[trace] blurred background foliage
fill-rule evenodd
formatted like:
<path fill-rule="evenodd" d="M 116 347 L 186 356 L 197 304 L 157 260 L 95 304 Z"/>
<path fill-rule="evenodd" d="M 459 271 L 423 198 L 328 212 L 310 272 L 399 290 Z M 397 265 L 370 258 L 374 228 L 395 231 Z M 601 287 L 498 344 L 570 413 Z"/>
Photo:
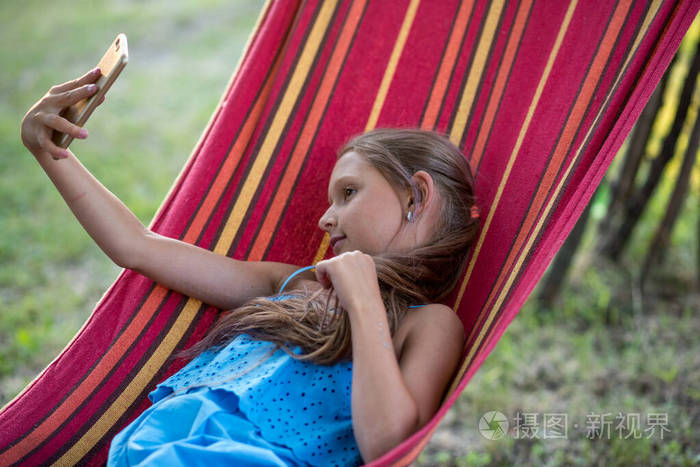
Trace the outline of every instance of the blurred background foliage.
<path fill-rule="evenodd" d="M 83 163 L 147 225 L 187 159 L 223 92 L 264 1 L 59 1 L 0 2 L 0 15 L 6 20 L 0 30 L 0 310 L 0 405 L 9 401 L 55 357 L 79 329 L 94 306 L 120 272 L 82 230 L 46 176 L 18 139 L 22 115 L 51 85 L 68 80 L 91 68 L 118 31 L 128 35 L 131 59 L 128 67 L 88 126 L 92 137 L 71 146 Z M 621 150 L 590 205 L 589 215 L 564 275 L 556 281 L 557 293 L 545 299 L 540 285 L 442 423 L 416 464 L 421 465 L 496 465 L 522 463 L 561 465 L 601 463 L 617 465 L 637 464 L 694 465 L 700 462 L 700 403 L 700 301 L 699 286 L 700 172 L 696 153 L 687 193 L 663 258 L 654 262 L 643 288 L 639 280 L 644 262 L 677 180 L 699 107 L 700 97 L 695 91 L 674 154 L 622 253 L 613 260 L 599 252 L 600 223 L 611 216 L 608 207 L 629 140 Z M 635 182 L 641 185 L 671 128 L 700 35 L 700 28 L 696 20 L 669 71 L 662 104 L 656 115 Z M 512 422 L 519 413 L 567 413 L 569 428 L 567 439 L 517 439 L 511 435 L 493 442 L 479 435 L 478 418 L 488 410 L 499 410 Z M 666 413 L 668 420 L 665 436 L 592 439 L 586 433 L 587 415 L 604 413 L 641 414 Z"/>

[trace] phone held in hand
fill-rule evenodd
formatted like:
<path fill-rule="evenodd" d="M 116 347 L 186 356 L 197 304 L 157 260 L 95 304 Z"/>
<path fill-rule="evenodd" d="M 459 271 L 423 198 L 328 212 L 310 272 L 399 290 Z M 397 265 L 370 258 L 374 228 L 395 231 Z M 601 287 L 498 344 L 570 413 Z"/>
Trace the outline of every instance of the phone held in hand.
<path fill-rule="evenodd" d="M 128 47 L 126 35 L 121 32 L 116 38 L 109 47 L 97 66 L 100 70 L 101 75 L 95 83 L 99 90 L 88 99 L 84 99 L 69 107 L 63 110 L 61 114 L 64 118 L 77 125 L 83 127 L 86 122 L 101 100 L 128 62 Z M 58 146 L 66 149 L 74 138 L 71 136 L 54 130 L 52 141 Z"/>

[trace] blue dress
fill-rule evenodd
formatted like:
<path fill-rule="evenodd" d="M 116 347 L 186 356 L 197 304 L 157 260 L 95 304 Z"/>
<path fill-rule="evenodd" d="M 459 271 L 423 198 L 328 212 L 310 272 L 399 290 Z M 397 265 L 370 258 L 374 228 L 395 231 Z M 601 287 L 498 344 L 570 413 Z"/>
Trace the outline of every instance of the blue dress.
<path fill-rule="evenodd" d="M 148 464 L 153 465 L 281 465 L 356 465 L 362 462 L 352 430 L 351 399 L 352 362 L 342 362 L 330 367 L 296 360 L 272 343 L 256 340 L 241 334 L 220 351 L 206 351 L 177 373 L 158 385 L 148 396 L 154 404 L 115 437 L 110 447 L 108 465 L 113 466 Z"/>

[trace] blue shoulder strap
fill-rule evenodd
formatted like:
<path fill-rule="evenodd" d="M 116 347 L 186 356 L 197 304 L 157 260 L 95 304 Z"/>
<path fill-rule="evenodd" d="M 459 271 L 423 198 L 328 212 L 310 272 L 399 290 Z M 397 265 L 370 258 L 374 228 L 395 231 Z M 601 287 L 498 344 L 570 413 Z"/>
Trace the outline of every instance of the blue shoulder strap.
<path fill-rule="evenodd" d="M 282 285 L 279 292 L 281 294 L 284 290 L 285 288 L 292 278 L 303 272 L 311 269 L 315 269 L 315 265 L 311 265 L 313 266 L 309 266 L 301 268 L 289 275 Z"/>
<path fill-rule="evenodd" d="M 292 279 L 299 274 L 303 272 L 308 270 L 315 269 L 315 265 L 305 267 L 301 268 L 289 275 L 282 285 L 279 291 L 279 294 L 282 294 L 285 288 L 290 281 Z M 410 309 L 417 308 L 421 307 L 426 305 L 412 305 L 414 306 L 409 306 Z"/>

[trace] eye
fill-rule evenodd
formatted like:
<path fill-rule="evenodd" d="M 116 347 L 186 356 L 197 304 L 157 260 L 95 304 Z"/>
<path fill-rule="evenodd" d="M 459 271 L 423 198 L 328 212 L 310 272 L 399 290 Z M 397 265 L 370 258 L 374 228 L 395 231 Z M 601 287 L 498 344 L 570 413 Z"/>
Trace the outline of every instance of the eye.
<path fill-rule="evenodd" d="M 346 187 L 343 191 L 344 195 L 344 199 L 346 200 L 352 196 L 356 191 L 354 188 Z"/>

